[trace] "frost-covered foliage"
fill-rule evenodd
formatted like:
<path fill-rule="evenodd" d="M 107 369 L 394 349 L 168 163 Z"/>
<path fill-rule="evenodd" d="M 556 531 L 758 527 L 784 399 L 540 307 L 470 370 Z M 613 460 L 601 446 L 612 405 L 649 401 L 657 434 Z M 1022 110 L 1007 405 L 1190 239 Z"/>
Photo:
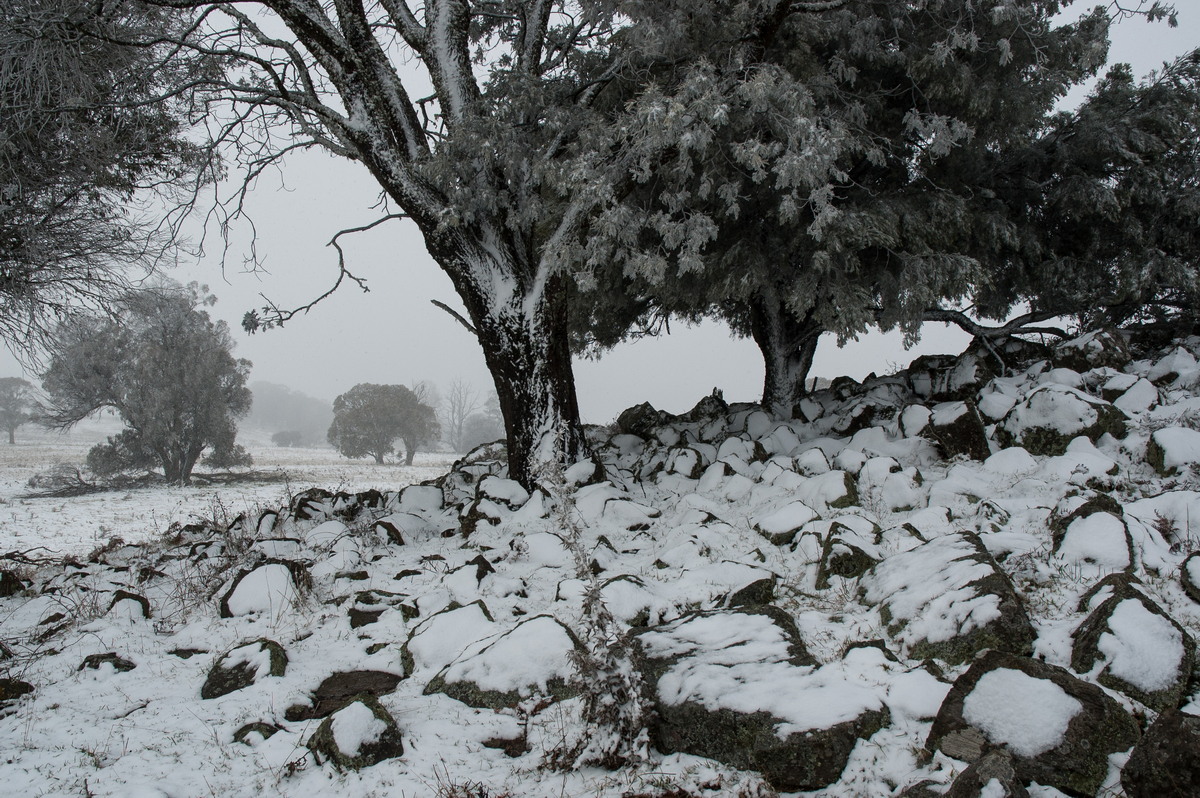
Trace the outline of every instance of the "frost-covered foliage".
<path fill-rule="evenodd" d="M 170 261 L 176 244 L 166 227 L 158 225 L 163 207 L 174 207 L 181 197 L 214 177 L 211 153 L 191 132 L 188 101 L 195 80 L 215 74 L 216 62 L 205 55 L 187 56 L 177 52 L 164 63 L 168 46 L 128 47 L 125 41 L 177 34 L 184 23 L 173 14 L 125 0 L 100 4 L 77 0 L 25 0 L 0 4 L 0 180 L 0 335 L 9 345 L 35 352 L 62 317 L 79 310 L 93 310 L 116 301 L 136 276 Z"/>
<path fill-rule="evenodd" d="M 1117 292 L 1133 282 L 1147 287 L 1169 270 L 1179 285 L 1191 273 L 1178 255 L 1195 253 L 1195 82 L 1190 67 L 1177 66 L 1145 88 L 1136 88 L 1118 69 L 1081 111 L 1053 117 L 1054 106 L 1068 89 L 1095 75 L 1106 61 L 1109 18 L 1102 8 L 1066 25 L 1057 19 L 1060 3 L 939 0 L 925 3 L 791 4 L 786 12 L 773 2 L 631 3 L 638 26 L 630 38 L 649 63 L 649 86 L 630 103 L 603 152 L 621 151 L 630 173 L 614 186 L 571 250 L 581 294 L 576 345 L 606 347 L 623 338 L 657 331 L 666 316 L 718 316 L 758 343 L 767 361 L 763 403 L 788 416 L 799 399 L 818 339 L 825 332 L 849 339 L 873 326 L 902 329 L 912 338 L 937 309 L 971 300 L 987 318 L 1002 318 L 1020 301 L 1033 301 L 1035 311 L 1069 313 L 1093 306 L 1083 293 L 1112 295 L 1114 272 L 1125 270 Z M 1166 211 L 1167 182 L 1184 190 L 1185 202 Z M 1048 267 L 1053 251 L 1077 266 L 1064 273 Z M 1102 220 L 1125 214 L 1119 236 Z M 1080 236 L 1094 241 L 1084 254 L 1071 251 Z M 1146 3 L 1141 10 L 1156 19 L 1164 10 Z M 1162 265 L 1143 270 L 1142 254 Z M 1152 218 L 1166 223 L 1160 232 L 1147 223 Z"/>
<path fill-rule="evenodd" d="M 87 464 L 94 473 L 105 475 L 159 467 L 169 482 L 188 483 L 193 469 L 207 449 L 211 451 L 206 461 L 217 469 L 249 465 L 249 455 L 236 442 L 237 420 L 248 412 L 252 396 L 246 386 L 250 362 L 232 357 L 233 342 L 225 322 L 214 322 L 202 308 L 216 302 L 203 287 L 192 284 L 185 289 L 165 283 L 148 290 L 128 294 L 121 299 L 119 317 L 84 317 L 59 326 L 43 383 L 48 399 L 45 416 L 48 423 L 64 429 L 107 407 L 118 414 L 127 429 L 90 451 Z"/>

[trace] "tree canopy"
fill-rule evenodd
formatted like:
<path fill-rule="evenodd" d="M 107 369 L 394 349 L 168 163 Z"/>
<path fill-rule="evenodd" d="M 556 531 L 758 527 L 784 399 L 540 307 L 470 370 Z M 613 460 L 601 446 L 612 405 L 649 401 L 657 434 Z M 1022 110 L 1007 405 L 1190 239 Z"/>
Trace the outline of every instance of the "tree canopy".
<path fill-rule="evenodd" d="M 212 320 L 204 309 L 215 301 L 202 286 L 161 285 L 154 289 L 127 294 L 119 300 L 119 320 L 103 315 L 78 318 L 59 326 L 42 383 L 48 399 L 45 417 L 50 425 L 66 429 L 104 407 L 115 410 L 127 429 L 88 452 L 88 467 L 100 475 L 159 467 L 169 482 L 186 484 L 205 450 L 210 452 L 205 462 L 220 469 L 249 463 L 249 455 L 236 443 L 237 421 L 249 411 L 252 397 L 246 383 L 251 362 L 232 357 L 233 343 L 226 323 Z"/>
<path fill-rule="evenodd" d="M 394 451 L 394 444 L 397 439 L 404 441 L 406 464 L 411 466 L 417 449 L 427 442 L 438 439 L 439 429 L 434 408 L 422 402 L 412 390 L 403 385 L 382 385 L 362 383 L 336 398 L 333 403 L 334 419 L 327 433 L 328 441 L 344 456 L 353 458 L 371 456 L 380 464 Z"/>
<path fill-rule="evenodd" d="M 201 185 L 215 176 L 212 153 L 201 138 L 190 137 L 190 85 L 215 72 L 216 63 L 206 56 L 180 52 L 157 40 L 178 34 L 186 23 L 178 14 L 123 0 L 101 4 L 78 0 L 24 0 L 0 4 L 0 231 L 0 336 L 10 345 L 31 354 L 61 320 L 75 312 L 105 308 L 129 289 L 131 273 L 141 276 L 163 262 L 172 260 L 179 241 L 171 219 L 161 209 L 186 205 Z M 143 46 L 126 46 L 126 41 L 139 41 Z"/>

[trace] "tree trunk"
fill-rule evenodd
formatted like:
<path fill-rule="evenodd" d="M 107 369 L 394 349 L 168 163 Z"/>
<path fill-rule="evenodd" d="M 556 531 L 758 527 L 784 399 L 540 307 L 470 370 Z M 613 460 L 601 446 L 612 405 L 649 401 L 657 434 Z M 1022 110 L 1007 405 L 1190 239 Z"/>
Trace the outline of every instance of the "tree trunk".
<path fill-rule="evenodd" d="M 587 452 L 580 419 L 568 333 L 566 284 L 561 277 L 547 275 L 541 285 L 516 253 L 520 245 L 510 241 L 508 248 L 494 245 L 503 238 L 494 235 L 488 248 L 457 242 L 455 249 L 442 248 L 436 236 L 426 236 L 430 252 L 451 278 L 466 307 L 495 386 L 506 431 L 508 475 L 530 491 L 535 488 L 546 465 L 571 465 Z"/>
<path fill-rule="evenodd" d="M 404 440 L 405 452 L 405 465 L 412 467 L 416 452 L 416 448 L 415 444 L 411 443 L 407 440 Z"/>
<path fill-rule="evenodd" d="M 812 320 L 811 314 L 803 319 L 797 319 L 772 292 L 768 295 L 756 294 L 749 303 L 751 333 L 764 358 L 765 372 L 762 405 L 771 413 L 782 418 L 792 418 L 798 414 L 797 404 L 807 393 L 805 384 L 820 337 L 824 330 Z"/>
<path fill-rule="evenodd" d="M 10 445 L 15 445 L 15 427 L 9 427 L 7 431 L 8 431 L 8 441 Z"/>
<path fill-rule="evenodd" d="M 377 465 L 384 465 L 384 455 L 380 453 L 373 453 L 372 455 Z"/>

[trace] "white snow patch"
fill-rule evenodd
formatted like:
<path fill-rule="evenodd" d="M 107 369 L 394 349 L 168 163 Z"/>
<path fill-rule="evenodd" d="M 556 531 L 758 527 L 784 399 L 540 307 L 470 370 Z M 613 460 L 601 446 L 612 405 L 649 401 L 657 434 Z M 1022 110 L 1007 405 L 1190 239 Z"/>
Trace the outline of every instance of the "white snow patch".
<path fill-rule="evenodd" d="M 1200 431 L 1184 427 L 1169 427 L 1155 431 L 1152 435 L 1154 441 L 1164 452 L 1164 467 L 1168 469 L 1193 465 L 1200 462 Z"/>
<path fill-rule="evenodd" d="M 565 628 L 551 616 L 537 616 L 522 623 L 482 648 L 475 646 L 443 671 L 442 676 L 447 683 L 470 682 L 485 690 L 526 693 L 532 685 L 544 690 L 551 679 L 568 679 L 575 673 L 569 656 L 575 647 Z"/>
<path fill-rule="evenodd" d="M 1129 564 L 1129 549 L 1125 524 L 1121 519 L 1107 512 L 1097 512 L 1072 522 L 1066 530 L 1058 554 L 1069 562 L 1085 562 L 1116 570 L 1125 569 Z"/>
<path fill-rule="evenodd" d="M 963 702 L 963 719 L 984 733 L 993 743 L 1006 745 L 1017 754 L 1024 757 L 1035 757 L 1060 745 L 1072 719 L 1082 711 L 1082 704 L 1053 682 L 1033 677 L 1013 669 L 1000 668 L 984 674 Z"/>
<path fill-rule="evenodd" d="M 230 613 L 235 617 L 255 613 L 265 613 L 276 617 L 295 604 L 298 596 L 291 572 L 285 565 L 278 563 L 269 563 L 250 572 L 239 582 L 227 601 Z"/>

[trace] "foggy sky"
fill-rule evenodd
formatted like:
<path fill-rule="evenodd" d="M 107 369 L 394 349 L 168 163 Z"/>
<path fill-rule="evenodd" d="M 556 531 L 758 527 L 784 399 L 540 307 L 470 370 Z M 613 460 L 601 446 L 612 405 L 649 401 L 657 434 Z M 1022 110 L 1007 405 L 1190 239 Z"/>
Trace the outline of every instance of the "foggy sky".
<path fill-rule="evenodd" d="M 444 390 L 454 379 L 466 380 L 482 392 L 492 388 L 481 352 L 468 331 L 429 302 L 436 299 L 462 310 L 450 283 L 426 252 L 414 224 L 395 220 L 371 231 L 341 238 L 350 270 L 368 282 L 369 294 L 350 284 L 283 328 L 249 335 L 240 330 L 241 315 L 264 304 L 260 292 L 285 309 L 307 303 L 331 286 L 337 275 L 337 253 L 326 244 L 339 229 L 362 226 L 378 218 L 378 188 L 363 167 L 314 151 L 290 157 L 283 172 L 268 172 L 258 181 L 249 206 L 257 234 L 255 245 L 264 270 L 252 274 L 244 264 L 252 236 L 244 225 L 238 229 L 222 262 L 223 243 L 216 228 L 208 230 L 203 260 L 167 273 L 175 280 L 205 282 L 220 300 L 210 313 L 229 322 L 237 344 L 235 354 L 253 361 L 251 380 L 280 383 L 327 401 L 361 382 L 409 384 L 426 379 Z M 756 401 L 761 393 L 763 372 L 760 353 L 750 340 L 733 340 L 725 326 L 711 321 L 695 329 L 673 323 L 671 336 L 622 346 L 597 361 L 577 362 L 576 375 L 582 416 L 586 422 L 608 423 L 625 407 L 644 401 L 671 412 L 682 412 L 718 386 L 728 401 Z M 958 330 L 928 324 L 920 346 L 906 353 L 898 335 L 872 334 L 840 351 L 827 335 L 817 352 L 812 374 L 829 377 L 845 374 L 860 379 L 870 372 L 887 373 L 925 352 L 960 352 L 969 338 Z M 1180 28 L 1131 20 L 1115 27 L 1110 61 L 1129 61 L 1139 77 L 1163 62 L 1200 44 L 1200 11 L 1181 1 Z M 23 375 L 19 364 L 5 352 L 0 359 L 0 375 Z"/>

